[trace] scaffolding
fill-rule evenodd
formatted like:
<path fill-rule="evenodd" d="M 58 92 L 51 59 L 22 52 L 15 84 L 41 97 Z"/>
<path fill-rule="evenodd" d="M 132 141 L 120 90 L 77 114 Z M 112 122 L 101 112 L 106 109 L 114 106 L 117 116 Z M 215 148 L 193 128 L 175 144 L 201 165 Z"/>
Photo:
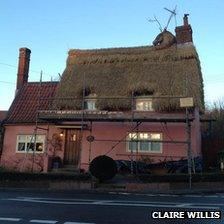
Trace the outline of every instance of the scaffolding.
<path fill-rule="evenodd" d="M 89 147 L 88 151 L 89 155 L 88 160 L 89 165 L 93 157 L 91 157 L 92 151 L 92 142 L 109 142 L 114 144 L 104 153 L 107 155 L 114 150 L 121 143 L 128 143 L 133 139 L 127 139 L 128 134 L 135 131 L 137 136 L 137 142 L 139 141 L 138 137 L 139 129 L 142 124 L 146 122 L 155 122 L 163 124 L 164 123 L 186 123 L 186 140 L 183 141 L 175 140 L 169 137 L 171 140 L 145 140 L 151 143 L 156 142 L 156 143 L 179 144 L 183 144 L 187 146 L 188 173 L 189 175 L 189 186 L 191 189 L 191 175 L 194 163 L 192 163 L 193 159 L 192 155 L 191 142 L 191 122 L 195 119 L 190 115 L 188 107 L 186 110 L 185 117 L 181 116 L 173 117 L 157 116 L 153 117 L 147 116 L 146 117 L 136 116 L 135 103 L 136 98 L 133 91 L 130 97 L 94 97 L 90 98 L 95 100 L 102 99 L 119 100 L 121 99 L 130 100 L 131 104 L 131 110 L 129 114 L 122 114 L 122 116 L 112 116 L 109 111 L 99 111 L 99 114 L 91 114 L 85 110 L 85 100 L 86 98 L 85 93 L 86 89 L 85 84 L 85 73 L 83 77 L 83 82 L 82 97 L 80 98 L 74 97 L 54 98 L 45 98 L 41 97 L 42 75 L 41 71 L 38 92 L 38 102 L 35 119 L 35 126 L 31 141 L 32 142 L 33 140 L 35 145 L 38 130 L 42 130 L 46 131 L 47 139 L 45 147 L 44 152 L 47 153 L 49 134 L 49 123 L 58 125 L 63 121 L 70 121 L 81 122 L 80 128 L 82 137 L 87 125 L 88 126 L 89 134 L 87 141 L 89 142 Z M 106 122 L 126 122 L 130 123 L 130 130 L 123 136 L 119 140 L 111 139 L 94 139 L 92 127 L 95 122 Z M 51 108 L 52 102 L 57 99 L 64 100 L 76 100 L 81 101 L 81 110 L 67 110 L 68 114 L 58 108 L 56 110 Z M 142 155 L 138 150 L 131 150 L 129 158 L 131 163 L 131 174 L 136 173 L 137 175 L 138 170 L 137 165 L 135 166 L 136 170 L 134 172 L 134 157 L 137 158 Z M 186 95 L 181 95 L 177 96 L 150 96 L 150 98 L 175 99 L 186 98 Z M 41 101 L 46 100 L 50 103 L 49 104 L 47 110 L 43 110 L 41 107 Z M 47 128 L 40 127 L 38 122 L 41 120 L 47 123 Z M 32 172 L 34 172 L 35 149 L 34 148 L 32 159 Z M 148 96 L 143 96 L 140 98 L 148 98 Z M 25 161 L 28 151 L 27 152 L 24 159 Z M 122 155 L 121 153 L 116 155 Z"/>
<path fill-rule="evenodd" d="M 35 124 L 34 129 L 29 142 L 26 149 L 25 154 L 22 160 L 21 167 L 20 165 L 20 170 L 23 171 L 25 163 L 30 152 L 31 149 L 32 151 L 32 157 L 31 159 L 32 161 L 31 166 L 31 170 L 32 174 L 34 172 L 34 168 L 36 153 L 36 144 L 38 132 L 38 130 L 41 130 L 46 131 L 46 135 L 47 139 L 45 146 L 45 147 L 43 150 L 43 152 L 47 154 L 48 143 L 49 135 L 49 123 L 47 123 L 47 128 L 40 127 L 39 124 L 39 111 L 41 107 L 41 95 L 42 79 L 43 73 L 41 70 L 40 75 L 40 77 L 39 82 L 37 94 L 38 94 L 37 99 L 37 104 L 35 116 Z M 33 151 L 31 147 L 32 143 L 33 144 Z"/>

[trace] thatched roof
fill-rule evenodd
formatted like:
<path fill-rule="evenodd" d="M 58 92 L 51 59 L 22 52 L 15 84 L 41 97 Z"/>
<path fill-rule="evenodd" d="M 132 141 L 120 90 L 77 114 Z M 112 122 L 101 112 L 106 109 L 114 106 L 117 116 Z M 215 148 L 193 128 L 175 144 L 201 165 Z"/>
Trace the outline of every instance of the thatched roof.
<path fill-rule="evenodd" d="M 94 50 L 70 50 L 67 61 L 67 65 L 63 74 L 55 95 L 56 99 L 54 104 L 57 108 L 66 109 L 81 109 L 81 100 L 65 100 L 66 97 L 74 97 L 81 98 L 84 86 L 88 93 L 94 93 L 99 97 L 130 97 L 133 92 L 152 94 L 152 96 L 168 96 L 185 95 L 186 91 L 188 96 L 193 96 L 196 106 L 203 111 L 204 105 L 203 83 L 199 59 L 195 48 L 191 42 L 190 44 L 174 45 L 166 49 L 160 50 L 155 50 L 155 48 L 150 46 L 141 47 L 123 48 L 100 49 Z M 97 99 L 97 107 L 102 110 L 129 110 L 131 107 L 131 100 L 124 99 L 120 100 L 104 99 Z M 154 99 L 154 108 L 159 111 L 167 111 L 179 108 L 179 101 L 175 99 L 169 100 Z"/>

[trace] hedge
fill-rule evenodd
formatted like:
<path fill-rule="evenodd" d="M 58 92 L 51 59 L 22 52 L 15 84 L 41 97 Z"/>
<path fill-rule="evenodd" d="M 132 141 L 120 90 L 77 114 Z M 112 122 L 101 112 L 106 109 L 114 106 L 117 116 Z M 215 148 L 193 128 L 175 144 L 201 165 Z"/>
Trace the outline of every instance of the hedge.
<path fill-rule="evenodd" d="M 48 180 L 52 181 L 57 180 L 57 181 L 62 180 L 67 180 L 82 181 L 86 181 L 91 179 L 91 176 L 88 174 L 66 174 L 48 173 L 30 173 L 12 172 L 0 172 L 0 181 L 37 181 Z"/>
<path fill-rule="evenodd" d="M 185 182 L 189 181 L 189 175 L 187 174 L 174 174 L 156 175 L 148 174 L 144 174 L 142 175 L 138 175 L 137 177 L 140 181 L 148 183 L 157 182 Z M 195 173 L 197 174 L 192 174 L 192 182 L 214 182 L 223 181 L 224 183 L 224 173 Z"/>

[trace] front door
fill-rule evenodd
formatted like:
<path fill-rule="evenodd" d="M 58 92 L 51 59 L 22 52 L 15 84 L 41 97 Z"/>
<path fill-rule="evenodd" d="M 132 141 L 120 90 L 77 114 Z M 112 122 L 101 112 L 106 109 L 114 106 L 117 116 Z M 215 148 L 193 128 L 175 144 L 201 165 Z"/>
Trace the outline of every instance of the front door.
<path fill-rule="evenodd" d="M 65 146 L 64 163 L 66 165 L 73 165 L 78 166 L 80 157 L 81 145 L 81 132 L 80 130 L 72 129 L 68 129 L 66 130 L 65 141 Z"/>

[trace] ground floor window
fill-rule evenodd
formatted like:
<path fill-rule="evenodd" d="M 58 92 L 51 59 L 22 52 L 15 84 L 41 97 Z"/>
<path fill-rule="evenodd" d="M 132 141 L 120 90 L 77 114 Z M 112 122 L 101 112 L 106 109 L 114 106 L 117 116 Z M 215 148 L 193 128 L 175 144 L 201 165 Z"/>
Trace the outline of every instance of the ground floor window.
<path fill-rule="evenodd" d="M 139 111 L 153 111 L 153 108 L 152 99 L 148 98 L 143 99 L 139 98 L 140 99 L 136 99 L 136 110 Z"/>
<path fill-rule="evenodd" d="M 17 135 L 17 142 L 16 151 L 19 152 L 36 152 L 40 153 L 43 152 L 44 149 L 45 135 Z"/>
<path fill-rule="evenodd" d="M 162 143 L 160 142 L 155 142 L 157 141 L 161 141 L 162 139 L 162 134 L 160 133 L 152 133 L 140 132 L 136 133 L 132 132 L 134 133 L 129 133 L 128 136 L 127 147 L 128 151 L 137 152 L 135 151 L 142 152 L 149 152 L 162 153 Z M 151 142 L 152 141 L 154 142 Z"/>

